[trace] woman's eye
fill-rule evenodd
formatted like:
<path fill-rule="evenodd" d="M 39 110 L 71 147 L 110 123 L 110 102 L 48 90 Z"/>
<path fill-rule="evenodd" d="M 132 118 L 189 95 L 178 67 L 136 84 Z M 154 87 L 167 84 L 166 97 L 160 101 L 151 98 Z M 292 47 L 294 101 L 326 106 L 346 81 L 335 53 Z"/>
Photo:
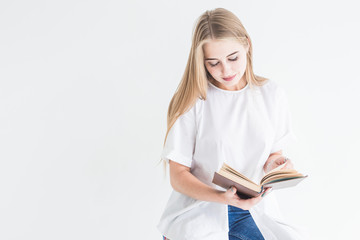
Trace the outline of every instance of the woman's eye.
<path fill-rule="evenodd" d="M 238 60 L 238 56 L 234 57 L 236 58 L 229 59 L 229 61 L 234 61 Z M 217 64 L 213 64 L 209 63 L 210 66 L 213 67 L 217 66 L 219 62 L 215 63 Z"/>

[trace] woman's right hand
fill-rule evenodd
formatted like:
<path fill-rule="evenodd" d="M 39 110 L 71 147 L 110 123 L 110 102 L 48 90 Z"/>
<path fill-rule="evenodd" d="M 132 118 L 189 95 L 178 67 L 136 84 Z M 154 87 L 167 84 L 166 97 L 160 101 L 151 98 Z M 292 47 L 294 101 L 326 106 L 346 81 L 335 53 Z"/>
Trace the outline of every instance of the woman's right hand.
<path fill-rule="evenodd" d="M 225 202 L 227 205 L 231 205 L 242 209 L 244 210 L 248 210 L 262 200 L 263 197 L 271 191 L 271 188 L 268 188 L 264 190 L 264 192 L 257 197 L 252 198 L 248 199 L 243 199 L 241 198 L 236 194 L 237 190 L 236 188 L 232 186 L 227 191 L 223 193 L 224 195 Z"/>

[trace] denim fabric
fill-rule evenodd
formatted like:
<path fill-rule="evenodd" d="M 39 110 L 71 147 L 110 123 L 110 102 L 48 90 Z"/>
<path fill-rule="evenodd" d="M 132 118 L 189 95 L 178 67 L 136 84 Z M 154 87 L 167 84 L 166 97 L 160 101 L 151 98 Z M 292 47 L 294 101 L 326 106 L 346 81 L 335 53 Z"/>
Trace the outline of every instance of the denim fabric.
<path fill-rule="evenodd" d="M 244 210 L 233 206 L 228 206 L 229 229 L 229 240 L 264 240 L 264 238 L 261 233 L 248 210 Z"/>
<path fill-rule="evenodd" d="M 261 233 L 248 210 L 244 210 L 240 208 L 234 207 L 229 205 L 228 208 L 229 230 L 229 240 L 264 240 L 264 238 Z M 163 236 L 163 240 L 169 240 L 169 239 Z"/>

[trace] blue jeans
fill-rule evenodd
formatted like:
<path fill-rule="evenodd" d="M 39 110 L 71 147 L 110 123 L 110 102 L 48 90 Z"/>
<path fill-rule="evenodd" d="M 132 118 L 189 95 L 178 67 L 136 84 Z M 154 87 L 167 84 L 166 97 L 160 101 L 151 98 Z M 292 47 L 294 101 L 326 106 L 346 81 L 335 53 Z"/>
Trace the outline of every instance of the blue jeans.
<path fill-rule="evenodd" d="M 261 233 L 248 210 L 244 210 L 240 208 L 234 207 L 229 205 L 228 208 L 229 231 L 228 236 L 229 234 L 229 240 L 264 240 L 264 238 Z M 170 240 L 168 239 L 163 236 L 163 240 Z"/>
<path fill-rule="evenodd" d="M 243 210 L 243 209 L 228 205 L 228 209 L 229 229 L 229 240 L 264 240 L 264 238 L 261 233 L 248 210 Z"/>

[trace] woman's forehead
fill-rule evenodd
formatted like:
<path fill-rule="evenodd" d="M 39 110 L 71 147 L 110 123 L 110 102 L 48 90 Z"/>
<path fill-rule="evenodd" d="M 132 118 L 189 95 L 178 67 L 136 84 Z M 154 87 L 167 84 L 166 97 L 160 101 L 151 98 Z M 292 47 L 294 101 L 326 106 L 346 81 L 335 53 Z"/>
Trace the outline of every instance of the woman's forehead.
<path fill-rule="evenodd" d="M 228 55 L 233 53 L 237 51 L 245 51 L 245 50 L 242 44 L 238 41 L 231 39 L 223 39 L 221 40 L 210 40 L 203 45 L 204 57 L 207 58 L 223 58 L 228 56 Z"/>

